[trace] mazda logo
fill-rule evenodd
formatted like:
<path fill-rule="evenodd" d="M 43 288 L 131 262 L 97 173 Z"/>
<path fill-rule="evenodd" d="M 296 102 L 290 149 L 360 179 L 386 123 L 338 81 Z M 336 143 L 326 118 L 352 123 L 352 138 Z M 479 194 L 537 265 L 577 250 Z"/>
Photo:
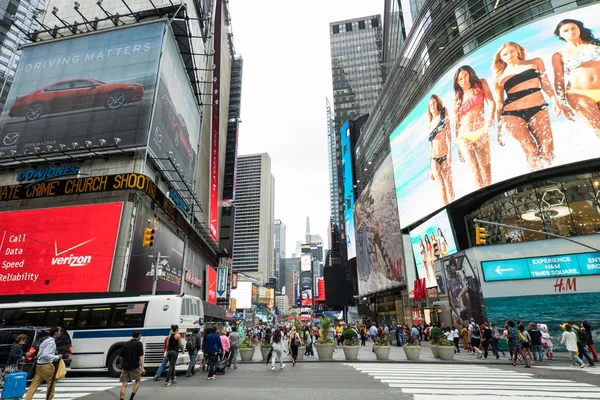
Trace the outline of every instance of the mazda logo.
<path fill-rule="evenodd" d="M 10 146 L 8 145 L 13 145 L 17 142 L 19 135 L 19 133 L 17 132 L 11 132 L 7 134 L 6 134 L 3 140 L 4 145 Z"/>

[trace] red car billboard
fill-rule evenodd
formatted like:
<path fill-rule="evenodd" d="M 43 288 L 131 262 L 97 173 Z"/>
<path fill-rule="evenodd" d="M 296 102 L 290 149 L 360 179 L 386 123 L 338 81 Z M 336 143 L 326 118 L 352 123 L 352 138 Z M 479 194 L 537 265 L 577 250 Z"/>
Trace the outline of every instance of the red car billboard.
<path fill-rule="evenodd" d="M 6 295 L 63 293 L 107 292 L 109 283 L 122 209 L 122 203 L 103 204 L 41 209 L 0 213 L 0 295 Z"/>
<path fill-rule="evenodd" d="M 206 272 L 206 301 L 212 304 L 216 304 L 217 300 L 216 286 L 217 274 L 215 269 L 209 265 L 207 265 Z"/>

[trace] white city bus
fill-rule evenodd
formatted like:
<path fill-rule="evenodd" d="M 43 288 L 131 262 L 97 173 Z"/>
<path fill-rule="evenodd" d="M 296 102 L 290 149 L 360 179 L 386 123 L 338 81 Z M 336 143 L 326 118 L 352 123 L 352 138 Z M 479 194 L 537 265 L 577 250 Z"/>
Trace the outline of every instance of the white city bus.
<path fill-rule="evenodd" d="M 95 298 L 55 301 L 7 303 L 0 305 L 0 327 L 23 326 L 45 327 L 60 326 L 70 334 L 73 348 L 70 369 L 107 368 L 111 376 L 119 376 L 120 370 L 119 354 L 123 344 L 130 339 L 134 330 L 141 330 L 145 356 L 145 366 L 150 367 L 158 367 L 162 361 L 164 340 L 169 333 L 171 324 L 178 324 L 181 332 L 190 332 L 195 328 L 202 330 L 204 323 L 204 313 L 201 298 L 184 295 L 139 295 L 141 296 Z M 178 357 L 178 364 L 188 363 L 189 357 Z"/>

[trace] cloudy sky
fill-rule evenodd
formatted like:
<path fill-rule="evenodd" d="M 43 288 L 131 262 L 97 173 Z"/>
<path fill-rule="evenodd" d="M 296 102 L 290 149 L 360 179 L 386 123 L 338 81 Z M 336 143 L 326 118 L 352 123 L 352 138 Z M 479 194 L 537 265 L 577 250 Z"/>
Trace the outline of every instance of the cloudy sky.
<path fill-rule="evenodd" d="M 269 153 L 272 161 L 272 171 L 276 181 L 275 218 L 283 221 L 287 228 L 286 256 L 290 258 L 295 249 L 295 242 L 304 238 L 306 217 L 310 217 L 312 234 L 321 234 L 328 248 L 327 229 L 329 218 L 329 184 L 327 151 L 326 96 L 333 105 L 329 45 L 329 22 L 383 13 L 384 0 L 307 0 L 303 1 L 275 0 L 229 0 L 236 52 L 243 56 L 244 62 L 240 132 L 239 137 L 239 154 Z"/>

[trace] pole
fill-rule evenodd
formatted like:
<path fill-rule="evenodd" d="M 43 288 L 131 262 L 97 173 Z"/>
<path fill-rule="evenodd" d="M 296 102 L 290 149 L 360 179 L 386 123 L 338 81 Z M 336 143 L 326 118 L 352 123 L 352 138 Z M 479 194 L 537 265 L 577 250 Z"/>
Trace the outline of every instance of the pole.
<path fill-rule="evenodd" d="M 311 324 L 312 324 L 314 319 L 315 311 L 315 304 L 314 299 L 315 295 L 314 284 L 314 272 L 312 256 L 311 254 L 311 301 L 312 305 L 311 312 L 311 319 L 312 317 Z"/>
<path fill-rule="evenodd" d="M 160 262 L 160 256 L 161 258 L 160 251 L 159 253 L 158 251 L 153 264 L 153 278 L 152 295 L 156 295 L 158 278 L 158 273 Z"/>
<path fill-rule="evenodd" d="M 531 232 L 544 234 L 550 236 L 563 239 L 574 243 L 598 252 L 600 252 L 600 249 L 598 249 L 578 241 L 570 238 L 555 234 L 543 231 L 516 226 L 505 224 L 487 221 L 476 219 L 472 221 L 479 224 L 485 224 L 495 226 L 505 227 L 515 229 Z"/>

